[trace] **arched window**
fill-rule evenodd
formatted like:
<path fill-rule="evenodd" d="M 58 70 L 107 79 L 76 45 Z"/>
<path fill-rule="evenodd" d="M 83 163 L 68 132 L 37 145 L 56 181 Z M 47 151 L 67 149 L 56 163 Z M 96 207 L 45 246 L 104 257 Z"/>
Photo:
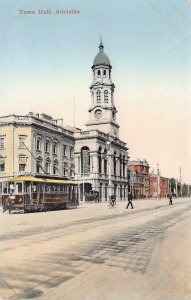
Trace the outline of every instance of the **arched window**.
<path fill-rule="evenodd" d="M 81 174 L 89 175 L 90 173 L 90 151 L 88 147 L 84 146 L 83 148 L 82 146 L 81 153 Z"/>
<path fill-rule="evenodd" d="M 103 77 L 106 77 L 106 70 L 103 70 Z"/>
<path fill-rule="evenodd" d="M 97 103 L 101 103 L 101 91 L 99 90 L 97 90 Z"/>
<path fill-rule="evenodd" d="M 114 176 L 116 176 L 116 152 L 114 152 L 113 163 Z"/>
<path fill-rule="evenodd" d="M 102 162 L 101 153 L 102 149 L 103 148 L 99 147 L 98 154 L 98 173 L 101 174 L 102 172 Z"/>
<path fill-rule="evenodd" d="M 125 177 L 125 165 L 126 167 L 125 154 L 123 157 L 123 177 Z"/>
<path fill-rule="evenodd" d="M 107 151 L 105 148 L 104 153 L 104 174 L 107 175 Z"/>
<path fill-rule="evenodd" d="M 106 89 L 104 92 L 104 102 L 107 103 L 108 103 L 108 91 Z"/>
<path fill-rule="evenodd" d="M 121 154 L 119 158 L 120 170 L 120 178 L 122 175 L 122 159 Z"/>
<path fill-rule="evenodd" d="M 53 167 L 53 175 L 58 175 L 58 160 L 54 160 Z"/>
<path fill-rule="evenodd" d="M 37 157 L 36 162 L 36 173 L 42 173 L 43 169 L 42 171 L 42 160 L 43 162 L 42 157 L 38 156 L 40 157 Z"/>
<path fill-rule="evenodd" d="M 45 162 L 45 170 L 46 174 L 50 174 L 50 160 L 48 157 Z"/>
<path fill-rule="evenodd" d="M 102 76 L 101 75 L 101 71 L 99 69 L 97 73 L 98 77 Z"/>

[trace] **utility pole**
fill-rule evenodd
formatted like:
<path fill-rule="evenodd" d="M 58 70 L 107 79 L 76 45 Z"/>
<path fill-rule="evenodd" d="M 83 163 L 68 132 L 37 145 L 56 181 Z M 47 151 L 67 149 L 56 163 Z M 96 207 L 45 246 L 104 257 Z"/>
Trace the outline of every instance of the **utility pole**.
<path fill-rule="evenodd" d="M 160 176 L 159 165 L 157 162 L 157 199 L 160 199 Z"/>
<path fill-rule="evenodd" d="M 182 199 L 182 180 L 181 167 L 179 168 L 180 176 L 180 196 Z"/>

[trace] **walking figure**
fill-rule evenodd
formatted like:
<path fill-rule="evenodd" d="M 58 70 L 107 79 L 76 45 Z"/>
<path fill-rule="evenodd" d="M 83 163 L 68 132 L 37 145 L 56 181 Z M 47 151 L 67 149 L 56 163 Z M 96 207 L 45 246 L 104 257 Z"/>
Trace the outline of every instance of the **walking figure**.
<path fill-rule="evenodd" d="M 128 196 L 128 203 L 126 207 L 127 210 L 130 204 L 131 205 L 131 209 L 133 209 L 134 208 L 132 203 L 133 197 L 131 193 L 129 191 Z"/>
<path fill-rule="evenodd" d="M 169 194 L 169 205 L 170 205 L 174 204 L 172 202 L 172 194 Z"/>
<path fill-rule="evenodd" d="M 10 194 L 7 201 L 7 205 L 3 208 L 3 213 L 8 210 L 9 212 L 9 214 L 11 214 L 12 208 L 12 200 Z"/>

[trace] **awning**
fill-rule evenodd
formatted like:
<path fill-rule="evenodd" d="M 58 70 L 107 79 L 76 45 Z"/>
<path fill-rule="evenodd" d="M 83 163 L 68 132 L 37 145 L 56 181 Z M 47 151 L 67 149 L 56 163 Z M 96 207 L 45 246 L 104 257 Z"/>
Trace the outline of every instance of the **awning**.
<path fill-rule="evenodd" d="M 27 182 L 25 181 L 34 182 L 45 183 L 62 184 L 75 184 L 75 182 L 70 180 L 55 179 L 53 178 L 54 179 L 48 178 L 38 178 L 30 176 L 17 176 L 19 177 L 14 177 L 7 180 L 7 181 L 12 182 L 24 181 Z"/>

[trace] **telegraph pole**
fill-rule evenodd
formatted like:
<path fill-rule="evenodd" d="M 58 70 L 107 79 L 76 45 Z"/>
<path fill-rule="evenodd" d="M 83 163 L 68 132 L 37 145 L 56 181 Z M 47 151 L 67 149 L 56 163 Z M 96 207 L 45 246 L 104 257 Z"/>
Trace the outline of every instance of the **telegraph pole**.
<path fill-rule="evenodd" d="M 182 180 L 181 167 L 179 168 L 180 176 L 180 196 L 182 199 Z"/>
<path fill-rule="evenodd" d="M 157 199 L 160 199 L 160 176 L 159 165 L 157 162 Z"/>

